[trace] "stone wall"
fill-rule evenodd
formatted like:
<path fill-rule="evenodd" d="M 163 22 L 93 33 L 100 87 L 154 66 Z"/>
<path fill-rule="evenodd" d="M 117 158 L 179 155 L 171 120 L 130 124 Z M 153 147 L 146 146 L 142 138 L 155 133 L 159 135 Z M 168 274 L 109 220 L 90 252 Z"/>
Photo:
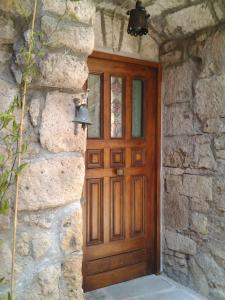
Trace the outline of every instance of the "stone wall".
<path fill-rule="evenodd" d="M 116 8 L 112 11 L 103 6 L 98 8 L 96 13 L 94 29 L 95 33 L 95 50 L 104 52 L 108 52 L 124 56 L 147 60 L 151 61 L 158 62 L 159 56 L 159 46 L 156 41 L 152 39 L 149 35 L 141 37 L 133 37 L 127 34 L 128 18 L 120 14 L 120 7 Z"/>
<path fill-rule="evenodd" d="M 160 57 L 163 64 L 163 99 L 164 103 L 163 116 L 163 170 L 164 176 L 163 215 L 163 267 L 166 274 L 177 281 L 198 291 L 209 299 L 220 300 L 225 300 L 225 233 L 225 108 L 225 27 L 222 25 L 216 28 L 202 32 L 189 39 L 173 41 L 163 44 L 160 49 Z"/>
<path fill-rule="evenodd" d="M 55 299 L 83 299 L 82 282 L 82 218 L 81 203 L 85 169 L 84 154 L 86 143 L 86 134 L 80 127 L 78 135 L 74 135 L 74 107 L 73 98 L 79 97 L 88 75 L 86 59 L 94 47 L 94 33 L 92 24 L 96 8 L 90 0 L 83 0 L 79 2 L 68 2 L 68 6 L 66 11 L 66 0 L 39 0 L 37 26 L 36 30 L 44 33 L 43 38 L 47 38 L 47 44 L 44 45 L 45 55 L 38 58 L 38 76 L 31 84 L 28 95 L 25 119 L 25 137 L 29 142 L 29 150 L 25 160 L 29 165 L 22 175 L 20 190 L 17 243 L 16 269 L 17 273 L 17 299 L 23 300 L 28 299 Z M 28 26 L 23 17 L 16 12 L 16 7 L 7 6 L 11 1 L 4 1 L 0 2 L 0 22 L 1 26 L 0 41 L 0 110 L 4 111 L 12 99 L 18 92 L 21 80 L 20 65 L 16 64 L 22 46 L 26 43 Z M 5 241 L 0 246 L 0 278 L 5 277 L 5 282 L 0 288 L 0 296 L 8 290 L 11 269 L 12 221 L 12 216 L 0 216 L 0 238 Z M 27 15 L 32 14 L 27 1 L 22 1 L 25 5 Z M 13 206 L 14 192 L 11 196 L 11 205 Z"/>

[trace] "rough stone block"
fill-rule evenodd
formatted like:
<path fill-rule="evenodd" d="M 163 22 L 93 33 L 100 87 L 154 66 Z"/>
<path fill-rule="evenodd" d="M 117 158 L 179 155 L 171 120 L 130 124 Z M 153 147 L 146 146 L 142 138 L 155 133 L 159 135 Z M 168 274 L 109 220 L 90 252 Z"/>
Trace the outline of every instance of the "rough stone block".
<path fill-rule="evenodd" d="M 42 122 L 40 130 L 40 139 L 42 146 L 52 152 L 71 152 L 75 151 L 84 152 L 86 148 L 86 133 L 79 125 L 78 128 L 77 135 L 75 135 L 75 123 L 72 122 L 75 116 L 75 106 L 73 100 L 76 96 L 71 94 L 62 93 L 56 92 L 52 92 L 47 94 L 46 102 L 45 107 L 42 114 Z"/>
<path fill-rule="evenodd" d="M 166 191 L 169 193 L 177 193 L 179 194 L 182 190 L 182 176 L 171 175 L 167 175 L 165 176 L 166 184 Z"/>
<path fill-rule="evenodd" d="M 216 151 L 216 155 L 217 159 L 220 159 L 225 160 L 225 150 L 218 150 L 220 151 Z"/>
<path fill-rule="evenodd" d="M 128 22 L 125 22 L 124 29 L 123 38 L 121 46 L 120 51 L 126 53 L 137 54 L 139 49 L 139 40 L 137 38 L 127 34 L 127 32 Z"/>
<path fill-rule="evenodd" d="M 196 111 L 201 121 L 205 122 L 208 119 L 217 118 L 218 116 L 225 117 L 225 92 L 224 94 L 225 86 L 225 76 L 215 76 L 208 78 L 199 80 L 196 85 L 195 90 L 196 95 L 195 99 L 196 103 Z"/>
<path fill-rule="evenodd" d="M 8 13 L 9 13 L 17 17 L 19 16 L 24 18 L 25 17 L 29 17 L 31 14 L 33 10 L 33 2 L 29 0 L 19 0 L 19 2 L 17 1 L 1 0 L 0 5 L 0 9 L 5 12 Z"/>
<path fill-rule="evenodd" d="M 209 293 L 209 289 L 208 282 L 203 271 L 198 265 L 195 261 L 193 257 L 191 257 L 189 263 L 190 270 L 194 287 L 197 291 L 198 292 L 200 292 L 203 296 L 207 297 Z"/>
<path fill-rule="evenodd" d="M 192 229 L 198 233 L 205 235 L 208 233 L 207 224 L 208 226 L 208 220 L 206 216 L 198 213 L 197 212 L 193 212 L 195 213 L 192 213 L 191 218 L 192 225 Z"/>
<path fill-rule="evenodd" d="M 166 20 L 167 24 L 166 29 L 166 33 L 175 37 L 180 37 L 185 34 L 188 34 L 193 33 L 201 29 L 211 26 L 215 25 L 215 21 L 208 7 L 204 4 L 198 4 L 200 5 L 191 6 L 178 11 L 173 13 L 166 16 Z"/>
<path fill-rule="evenodd" d="M 225 122 L 224 118 L 222 118 L 216 117 L 218 118 L 207 119 L 204 123 L 203 128 L 203 132 L 210 133 L 217 133 L 217 134 L 221 133 L 225 133 Z"/>
<path fill-rule="evenodd" d="M 209 204 L 206 200 L 194 197 L 192 197 L 190 202 L 191 204 L 191 210 L 204 213 L 207 213 L 209 209 Z"/>
<path fill-rule="evenodd" d="M 4 284 L 5 284 L 9 283 L 11 272 L 11 263 L 12 255 L 10 247 L 5 240 L 2 244 L 1 242 L 0 249 L 1 264 L 0 273 L 0 278 L 4 278 Z"/>
<path fill-rule="evenodd" d="M 164 70 L 163 75 L 163 99 L 165 104 L 170 104 L 178 102 L 187 102 L 192 100 L 193 98 L 193 84 L 196 79 L 197 75 L 197 71 L 196 64 L 191 61 L 189 61 L 184 63 L 180 66 L 168 68 Z M 183 79 L 179 81 L 179 85 L 177 81 L 179 77 Z"/>
<path fill-rule="evenodd" d="M 94 48 L 94 32 L 92 26 L 77 26 L 76 23 L 67 21 L 61 21 L 58 25 L 58 20 L 55 18 L 47 16 L 43 16 L 41 22 L 41 26 L 44 33 L 46 34 L 48 42 L 48 46 L 52 48 L 64 48 L 72 50 L 75 54 L 81 54 L 90 55 Z M 54 29 L 57 28 L 57 30 Z"/>
<path fill-rule="evenodd" d="M 17 244 L 17 253 L 21 256 L 28 256 L 30 253 L 30 237 L 28 233 L 26 232 L 21 232 L 18 239 Z"/>
<path fill-rule="evenodd" d="M 216 288 L 212 289 L 211 288 L 210 293 L 209 295 L 210 299 L 215 300 L 224 300 L 225 298 L 225 290 L 222 288 L 217 288 L 215 289 Z"/>
<path fill-rule="evenodd" d="M 83 87 L 86 80 L 88 76 L 88 70 L 86 62 L 75 57 L 71 55 L 65 54 L 60 54 L 56 53 L 54 54 L 48 54 L 46 58 L 40 62 L 40 74 L 41 72 L 40 84 L 43 86 L 53 87 L 58 88 L 74 90 L 79 90 Z"/>
<path fill-rule="evenodd" d="M 3 231 L 5 231 L 9 229 L 10 227 L 10 219 L 9 215 L 0 215 L 0 232 Z"/>
<path fill-rule="evenodd" d="M 225 135 L 222 135 L 214 139 L 214 142 L 216 150 L 225 150 Z"/>
<path fill-rule="evenodd" d="M 175 104 L 172 106 L 166 106 L 164 109 L 164 124 L 167 126 L 164 126 L 164 131 L 166 136 L 183 135 L 183 134 L 188 135 L 194 134 L 193 121 L 193 113 L 191 112 L 190 105 L 187 103 L 178 103 L 180 104 Z"/>
<path fill-rule="evenodd" d="M 176 51 L 172 51 L 162 55 L 160 55 L 160 62 L 165 66 L 172 65 L 178 63 L 180 63 L 182 60 L 182 51 L 178 50 L 174 50 Z"/>
<path fill-rule="evenodd" d="M 214 0 L 213 4 L 214 6 L 215 11 L 217 16 L 221 21 L 225 19 L 225 3 L 222 1 L 218 0 Z"/>
<path fill-rule="evenodd" d="M 172 231 L 166 230 L 165 233 L 166 242 L 169 249 L 186 254 L 188 254 L 192 255 L 196 254 L 197 249 L 196 244 L 197 243 L 188 237 Z"/>
<path fill-rule="evenodd" d="M 41 287 L 42 295 L 45 297 L 42 299 L 52 299 L 56 300 L 60 299 L 59 290 L 59 281 L 61 274 L 61 270 L 60 265 L 55 265 L 57 266 L 49 266 L 42 270 L 38 275 L 38 281 Z"/>
<path fill-rule="evenodd" d="M 82 256 L 78 254 L 74 253 L 76 254 L 71 255 L 66 258 L 64 263 L 63 266 L 62 272 L 64 276 L 65 281 L 68 292 L 66 296 L 65 294 L 65 299 L 72 300 L 74 299 L 79 300 L 83 300 L 82 279 Z M 73 271 L 76 270 L 76 272 Z"/>
<path fill-rule="evenodd" d="M 163 160 L 164 166 L 181 168 L 185 167 L 189 167 L 192 165 L 194 148 L 194 143 L 192 138 L 184 137 L 166 137 L 165 139 L 164 137 L 163 150 Z"/>
<path fill-rule="evenodd" d="M 225 212 L 225 178 L 223 177 L 218 177 L 213 179 L 213 197 L 216 204 L 217 209 L 223 212 Z"/>
<path fill-rule="evenodd" d="M 13 84 L 1 79 L 0 80 L 0 99 L 1 97 L 0 106 L 0 112 L 2 112 L 8 109 L 9 106 L 13 99 L 18 93 L 17 87 Z"/>
<path fill-rule="evenodd" d="M 60 244 L 61 248 L 66 254 L 71 253 L 75 251 L 81 251 L 83 243 L 82 226 L 83 221 L 82 216 L 82 211 L 81 207 L 76 207 L 74 211 L 71 211 L 71 214 L 65 217 L 62 223 L 61 227 L 60 240 Z"/>
<path fill-rule="evenodd" d="M 102 30 L 103 38 L 106 49 L 107 48 L 111 51 L 121 51 L 121 41 L 119 40 L 122 40 L 123 32 L 122 32 L 124 28 L 122 24 L 122 20 L 115 15 L 115 17 L 105 14 L 103 15 Z"/>
<path fill-rule="evenodd" d="M 180 6 L 180 8 L 186 4 L 186 0 L 169 0 L 171 1 L 165 0 L 157 0 L 156 2 L 151 5 L 148 5 L 146 9 L 150 13 L 152 17 L 160 15 L 168 10 L 174 9 L 178 9 Z"/>
<path fill-rule="evenodd" d="M 202 137 L 198 137 L 195 139 L 196 143 L 195 142 L 194 159 L 194 166 L 198 168 L 215 170 L 217 168 L 217 164 L 215 159 L 211 145 L 211 142 L 208 140 L 203 136 L 203 139 Z"/>
<path fill-rule="evenodd" d="M 209 243 L 209 247 L 214 256 L 221 258 L 224 262 L 225 260 L 225 245 L 223 241 L 216 240 L 214 239 L 210 239 Z"/>
<path fill-rule="evenodd" d="M 102 19 L 101 12 L 96 12 L 94 25 L 95 41 L 95 49 L 102 48 L 104 47 L 103 35 L 102 26 Z"/>
<path fill-rule="evenodd" d="M 1 27 L 0 36 L 0 44 L 13 44 L 16 36 L 16 33 L 13 22 L 10 18 L 6 18 L 2 16 L 0 18 L 0 29 Z"/>
<path fill-rule="evenodd" d="M 163 202 L 164 206 L 164 221 L 166 225 L 171 227 L 177 230 L 183 230 L 188 228 L 189 224 L 189 201 L 187 197 L 174 193 L 168 193 L 170 194 L 165 194 L 165 198 Z"/>
<path fill-rule="evenodd" d="M 38 124 L 40 113 L 41 103 L 40 98 L 32 98 L 30 104 L 29 108 L 29 112 L 31 120 L 32 125 L 33 125 L 35 128 Z"/>
<path fill-rule="evenodd" d="M 44 12 L 48 12 L 53 13 L 59 15 L 65 15 L 66 12 L 67 17 L 80 22 L 91 24 L 95 14 L 95 7 L 94 2 L 90 0 L 74 1 L 68 1 L 66 6 L 66 1 L 64 0 L 55 0 L 54 2 L 51 0 L 42 0 L 42 9 Z"/>
<path fill-rule="evenodd" d="M 21 176 L 20 195 L 19 210 L 33 210 L 46 209 L 46 208 L 62 206 L 80 199 L 82 193 L 84 178 L 84 158 L 75 154 L 71 155 L 63 155 L 55 156 L 52 158 L 47 158 L 30 161 L 29 165 L 23 172 Z"/>
<path fill-rule="evenodd" d="M 48 233 L 41 232 L 43 233 L 38 232 L 40 233 L 34 234 L 34 236 L 32 238 L 32 245 L 33 255 L 35 259 L 38 259 L 42 257 L 46 256 L 46 255 L 52 244 L 52 242 L 51 235 Z"/>
<path fill-rule="evenodd" d="M 112 49 L 113 47 L 113 42 L 115 46 L 116 47 L 118 47 L 118 43 L 116 46 L 115 41 L 113 41 L 113 32 L 112 27 L 113 29 L 112 17 L 105 14 L 104 13 L 103 20 L 104 20 L 103 27 L 104 25 L 103 33 L 106 45 L 105 46 Z"/>
<path fill-rule="evenodd" d="M 225 271 L 222 267 L 218 265 L 211 255 L 207 253 L 200 252 L 195 256 L 197 264 L 201 267 L 202 270 L 204 270 L 206 276 L 211 283 L 217 286 L 218 285 L 222 285 L 224 288 L 225 284 Z"/>
<path fill-rule="evenodd" d="M 183 194 L 190 197 L 197 198 L 204 200 L 212 200 L 212 178 L 210 177 L 194 175 L 190 175 L 186 174 L 183 177 Z"/>
<path fill-rule="evenodd" d="M 0 49 L 0 64 L 4 64 L 8 62 L 11 58 L 12 57 L 12 53 L 10 49 L 6 46 L 2 46 Z"/>
<path fill-rule="evenodd" d="M 207 39 L 204 47 L 201 52 L 201 57 L 203 61 L 203 66 L 202 77 L 210 76 L 214 74 L 219 75 L 224 74 L 225 72 L 224 47 L 225 49 L 225 30 L 219 29 L 216 33 L 212 35 Z"/>
<path fill-rule="evenodd" d="M 39 227 L 43 229 L 48 229 L 52 227 L 53 221 L 55 217 L 55 214 L 56 213 L 47 211 L 47 213 L 46 214 L 38 213 L 29 213 L 31 214 L 24 213 L 23 215 L 23 213 L 19 215 L 19 221 L 20 223 L 28 225 L 30 228 L 30 226 L 35 227 Z"/>
<path fill-rule="evenodd" d="M 159 60 L 159 46 L 153 39 L 148 36 L 143 36 L 141 39 L 140 51 L 140 55 L 142 59 L 149 60 L 156 62 L 160 61 Z"/>

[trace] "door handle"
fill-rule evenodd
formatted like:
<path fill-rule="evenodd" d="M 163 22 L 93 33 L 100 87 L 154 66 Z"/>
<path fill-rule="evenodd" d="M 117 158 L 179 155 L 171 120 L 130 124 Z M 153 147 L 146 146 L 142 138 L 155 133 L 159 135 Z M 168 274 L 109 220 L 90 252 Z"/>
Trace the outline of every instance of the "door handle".
<path fill-rule="evenodd" d="M 124 174 L 124 169 L 122 168 L 117 168 L 116 171 L 116 175 L 119 176 L 123 176 Z"/>

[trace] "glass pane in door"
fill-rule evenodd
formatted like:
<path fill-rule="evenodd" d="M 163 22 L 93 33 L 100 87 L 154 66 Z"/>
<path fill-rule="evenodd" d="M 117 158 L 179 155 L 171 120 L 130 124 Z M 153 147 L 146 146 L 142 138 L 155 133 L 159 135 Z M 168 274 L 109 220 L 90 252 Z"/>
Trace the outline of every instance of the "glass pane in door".
<path fill-rule="evenodd" d="M 144 123 L 143 110 L 143 90 L 144 84 L 142 80 L 133 80 L 132 83 L 132 137 L 137 138 L 143 137 L 144 135 L 144 131 L 143 127 Z"/>
<path fill-rule="evenodd" d="M 87 85 L 89 90 L 88 101 L 88 107 L 90 118 L 93 123 L 93 124 L 88 126 L 88 138 L 101 138 L 101 75 L 91 74 L 90 73 L 88 79 L 88 83 Z"/>
<path fill-rule="evenodd" d="M 112 76 L 111 79 L 111 138 L 122 138 L 123 136 L 123 85 L 123 79 L 122 77 L 118 77 Z"/>

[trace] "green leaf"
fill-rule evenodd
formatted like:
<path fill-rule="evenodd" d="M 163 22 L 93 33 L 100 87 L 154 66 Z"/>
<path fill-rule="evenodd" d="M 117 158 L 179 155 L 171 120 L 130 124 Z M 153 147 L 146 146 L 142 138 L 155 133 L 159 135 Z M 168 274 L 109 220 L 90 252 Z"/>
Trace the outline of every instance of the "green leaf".
<path fill-rule="evenodd" d="M 28 149 L 28 143 L 24 143 L 23 145 L 22 143 L 21 152 L 22 154 L 26 153 Z"/>
<path fill-rule="evenodd" d="M 14 98 L 14 102 L 15 108 L 21 108 L 22 104 L 22 101 L 20 97 L 16 96 Z"/>
<path fill-rule="evenodd" d="M 4 282 L 3 281 L 6 279 L 3 277 L 1 278 L 0 279 L 0 284 Z"/>
<path fill-rule="evenodd" d="M 18 133 L 19 127 L 20 125 L 14 120 L 13 119 L 12 128 L 13 133 L 17 134 Z"/>
<path fill-rule="evenodd" d="M 0 204 L 0 216 L 1 214 L 3 215 L 7 215 L 9 211 L 9 204 L 8 200 L 5 199 L 1 201 Z"/>
<path fill-rule="evenodd" d="M 8 300 L 12 300 L 11 294 L 12 293 L 8 292 Z"/>
<path fill-rule="evenodd" d="M 5 157 L 4 155 L 0 154 L 0 167 L 2 167 L 4 165 Z"/>
<path fill-rule="evenodd" d="M 26 163 L 21 164 L 19 167 L 17 167 L 15 171 L 14 171 L 16 176 L 20 175 L 20 174 L 24 168 L 29 164 Z"/>
<path fill-rule="evenodd" d="M 9 178 L 10 172 L 8 171 L 3 172 L 0 176 L 0 193 L 5 193 L 6 190 L 8 185 Z"/>

